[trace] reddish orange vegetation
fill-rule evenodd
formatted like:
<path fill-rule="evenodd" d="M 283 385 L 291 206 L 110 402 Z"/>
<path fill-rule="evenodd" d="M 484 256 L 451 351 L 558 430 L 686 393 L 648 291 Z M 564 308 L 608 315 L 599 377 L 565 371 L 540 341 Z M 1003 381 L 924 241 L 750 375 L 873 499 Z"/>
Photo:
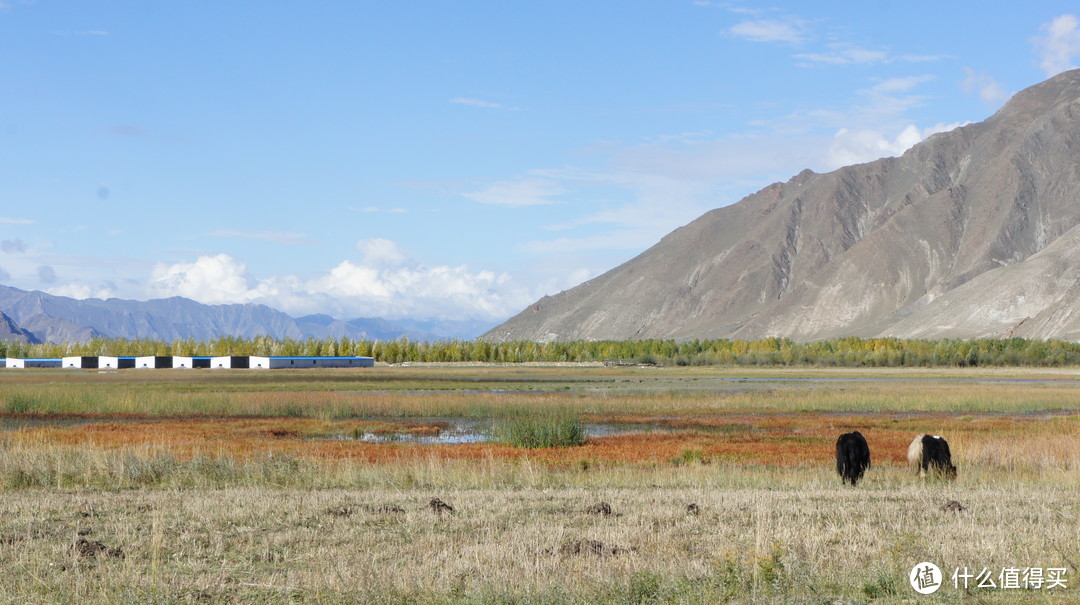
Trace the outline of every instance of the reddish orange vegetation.
<path fill-rule="evenodd" d="M 731 414 L 694 417 L 590 416 L 587 421 L 642 425 L 642 431 L 591 438 L 582 446 L 558 449 L 526 450 L 495 443 L 447 444 L 424 444 L 404 442 L 371 443 L 348 438 L 328 438 L 366 433 L 395 433 L 436 434 L 446 423 L 404 423 L 283 418 L 201 418 L 102 422 L 77 426 L 25 428 L 13 434 L 13 442 L 120 449 L 139 447 L 163 448 L 182 458 L 202 454 L 246 458 L 254 455 L 285 454 L 324 460 L 349 460 L 382 463 L 417 458 L 474 459 L 528 457 L 536 461 L 556 465 L 571 465 L 583 460 L 638 464 L 669 463 L 685 452 L 698 451 L 706 457 L 722 461 L 756 463 L 779 466 L 828 463 L 834 457 L 834 442 L 840 433 L 858 429 L 868 438 L 876 463 L 904 464 L 908 444 L 917 433 L 928 432 L 956 437 L 1004 437 L 1030 431 L 1031 424 L 1038 421 L 1043 430 L 1053 430 L 1054 422 L 1022 415 L 923 413 L 918 414 L 801 412 L 795 413 Z"/>

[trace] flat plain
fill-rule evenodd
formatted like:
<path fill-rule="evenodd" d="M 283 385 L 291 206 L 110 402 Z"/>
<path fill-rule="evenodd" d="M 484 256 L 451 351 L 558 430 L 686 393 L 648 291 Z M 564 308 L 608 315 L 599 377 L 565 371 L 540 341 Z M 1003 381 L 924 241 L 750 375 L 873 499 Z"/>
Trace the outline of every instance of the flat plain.
<path fill-rule="evenodd" d="M 0 564 L 0 598 L 9 603 L 245 602 L 472 603 L 902 603 L 1076 603 L 1080 546 L 1080 369 L 858 370 L 490 365 L 413 366 L 269 372 L 238 370 L 0 371 Z M 586 429 L 580 446 L 525 448 L 498 438 L 500 422 L 527 420 L 539 424 L 569 417 Z M 917 477 L 906 467 L 906 445 L 920 432 L 946 436 L 960 473 L 955 481 Z M 853 429 L 865 434 L 874 463 L 858 487 L 842 486 L 833 466 L 835 437 Z M 940 590 L 925 598 L 908 585 L 912 568 L 927 560 L 944 571 Z"/>

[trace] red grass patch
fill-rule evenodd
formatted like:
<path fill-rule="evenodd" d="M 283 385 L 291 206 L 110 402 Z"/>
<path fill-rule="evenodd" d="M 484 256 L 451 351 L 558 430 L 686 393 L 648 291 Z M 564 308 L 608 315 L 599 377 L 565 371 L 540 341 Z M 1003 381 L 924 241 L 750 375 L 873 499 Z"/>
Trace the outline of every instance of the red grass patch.
<path fill-rule="evenodd" d="M 906 448 L 915 435 L 924 432 L 949 436 L 1007 439 L 1022 432 L 1030 432 L 1032 423 L 1039 422 L 1041 431 L 1052 433 L 1068 432 L 1075 422 L 1055 422 L 1021 415 L 922 413 L 918 414 L 801 412 L 667 417 L 616 415 L 590 415 L 587 421 L 639 425 L 643 430 L 588 439 L 584 445 L 569 448 L 524 450 L 497 443 L 429 444 L 406 442 L 373 443 L 349 438 L 335 439 L 326 437 L 396 433 L 433 435 L 449 426 L 445 423 L 338 421 L 298 418 L 202 418 L 103 422 L 76 426 L 24 428 L 11 435 L 14 443 L 44 443 L 118 450 L 143 446 L 167 449 L 179 457 L 209 454 L 245 458 L 255 455 L 286 454 L 321 460 L 352 460 L 379 464 L 419 458 L 465 459 L 526 458 L 558 466 L 590 460 L 632 464 L 668 464 L 687 452 L 700 452 L 705 459 L 782 466 L 829 463 L 834 458 L 837 435 L 857 429 L 867 436 L 875 463 L 906 464 Z"/>

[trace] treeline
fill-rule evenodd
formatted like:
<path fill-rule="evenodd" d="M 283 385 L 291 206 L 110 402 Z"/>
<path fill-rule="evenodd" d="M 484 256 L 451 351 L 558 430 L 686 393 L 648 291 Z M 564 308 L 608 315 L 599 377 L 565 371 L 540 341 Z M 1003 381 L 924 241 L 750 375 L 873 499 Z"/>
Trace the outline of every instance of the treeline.
<path fill-rule="evenodd" d="M 427 342 L 403 339 L 380 341 L 325 338 L 304 340 L 224 337 L 209 341 L 181 340 L 170 342 L 155 340 L 94 339 L 84 343 L 54 344 L 30 344 L 0 341 L 0 357 L 49 358 L 69 356 L 132 355 L 214 356 L 219 355 L 308 356 L 367 356 L 386 363 L 423 362 L 486 362 L 497 363 L 606 361 L 663 365 L 902 367 L 1055 366 L 1080 364 L 1080 343 L 1056 340 L 998 339 L 975 339 L 914 340 L 893 338 L 845 338 L 803 343 L 784 338 L 768 338 L 757 340 L 732 340 L 726 339 L 679 341 L 667 340 L 535 342 L 531 341 L 494 342 L 454 340 Z"/>

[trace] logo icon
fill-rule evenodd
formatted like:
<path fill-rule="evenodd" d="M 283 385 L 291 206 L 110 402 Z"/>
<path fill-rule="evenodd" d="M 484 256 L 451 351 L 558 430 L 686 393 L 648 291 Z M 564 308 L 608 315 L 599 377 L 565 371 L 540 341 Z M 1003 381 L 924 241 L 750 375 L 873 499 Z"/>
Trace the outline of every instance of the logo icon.
<path fill-rule="evenodd" d="M 911 586 L 917 593 L 926 595 L 934 593 L 940 588 L 943 578 L 942 573 L 939 567 L 933 563 L 929 562 L 921 562 L 914 566 L 909 574 L 909 581 Z"/>

